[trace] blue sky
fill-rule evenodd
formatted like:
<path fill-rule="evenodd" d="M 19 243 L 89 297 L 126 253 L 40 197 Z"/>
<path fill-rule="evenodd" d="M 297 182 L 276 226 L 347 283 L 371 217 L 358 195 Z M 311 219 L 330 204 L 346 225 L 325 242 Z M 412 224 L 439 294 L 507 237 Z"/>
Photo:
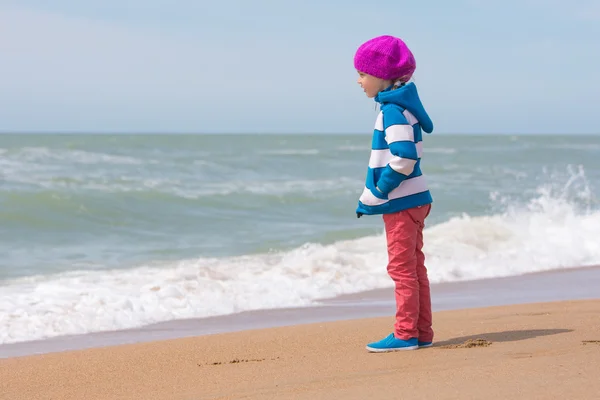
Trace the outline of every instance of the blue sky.
<path fill-rule="evenodd" d="M 417 58 L 416 85 L 439 133 L 600 133 L 600 3 L 596 0 L 572 0 L 568 3 L 551 0 L 474 0 L 405 2 L 381 0 L 377 2 L 304 0 L 296 2 L 268 0 L 213 2 L 198 0 L 107 0 L 93 2 L 77 0 L 0 0 L 0 131 L 125 132 L 371 132 L 376 115 L 373 101 L 366 98 L 356 83 L 352 60 L 355 49 L 364 41 L 376 35 L 389 34 L 403 37 Z"/>

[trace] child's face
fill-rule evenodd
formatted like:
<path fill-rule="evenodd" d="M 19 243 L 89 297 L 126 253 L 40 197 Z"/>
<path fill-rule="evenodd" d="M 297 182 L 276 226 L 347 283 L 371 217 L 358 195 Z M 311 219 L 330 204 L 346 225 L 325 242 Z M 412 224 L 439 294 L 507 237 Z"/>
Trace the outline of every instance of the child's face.
<path fill-rule="evenodd" d="M 385 80 L 357 71 L 359 75 L 357 82 L 363 89 L 368 98 L 373 98 L 381 91 L 385 89 L 390 85 L 390 81 Z"/>

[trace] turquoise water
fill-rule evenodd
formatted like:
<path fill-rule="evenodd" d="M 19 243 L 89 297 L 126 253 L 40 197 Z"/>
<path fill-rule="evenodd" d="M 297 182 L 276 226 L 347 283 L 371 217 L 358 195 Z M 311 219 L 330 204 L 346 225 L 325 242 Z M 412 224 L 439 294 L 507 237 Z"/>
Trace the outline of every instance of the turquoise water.
<path fill-rule="evenodd" d="M 370 148 L 369 135 L 0 135 L 0 289 L 0 316 L 13 322 L 0 328 L 0 343 L 62 334 L 128 327 L 168 319 L 225 314 L 242 310 L 294 305 L 308 305 L 317 298 L 387 286 L 381 217 L 356 218 L 354 211 L 363 186 Z M 426 251 L 433 282 L 513 275 L 537 270 L 600 264 L 600 136 L 433 135 L 425 137 L 423 165 L 435 202 L 426 233 Z M 67 327 L 56 326 L 60 319 L 70 321 Z"/>

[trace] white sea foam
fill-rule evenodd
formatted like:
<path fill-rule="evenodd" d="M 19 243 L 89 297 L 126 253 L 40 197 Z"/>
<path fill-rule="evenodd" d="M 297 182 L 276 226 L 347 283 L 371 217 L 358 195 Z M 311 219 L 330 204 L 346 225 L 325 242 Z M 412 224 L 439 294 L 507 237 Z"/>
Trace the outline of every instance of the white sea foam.
<path fill-rule="evenodd" d="M 196 199 L 204 197 L 220 195 L 246 194 L 265 195 L 275 195 L 280 196 L 294 194 L 309 196 L 313 196 L 317 194 L 321 194 L 326 191 L 346 191 L 352 194 L 356 194 L 356 189 L 365 183 L 360 180 L 343 177 L 338 179 L 296 180 L 272 181 L 233 181 L 210 183 L 206 184 L 201 187 L 178 188 L 174 187 L 168 189 L 178 196 L 191 199 Z"/>
<path fill-rule="evenodd" d="M 189 259 L 170 264 L 146 266 L 123 270 L 74 272 L 46 277 L 33 277 L 0 283 L 0 343 L 10 343 L 62 335 L 129 328 L 167 320 L 229 314 L 246 310 L 263 309 L 291 306 L 309 306 L 322 298 L 391 286 L 385 267 L 387 259 L 383 234 L 325 245 L 309 244 L 287 252 L 237 257 Z M 582 170 L 574 172 L 563 188 L 540 187 L 536 196 L 523 205 L 493 193 L 494 200 L 503 207 L 503 211 L 487 216 L 462 215 L 426 229 L 425 238 L 428 269 L 432 283 L 510 276 L 538 271 L 600 264 L 600 210 L 588 187 L 580 182 L 585 179 Z"/>
<path fill-rule="evenodd" d="M 39 162 L 40 161 L 56 160 L 65 162 L 70 162 L 80 164 L 115 164 L 138 165 L 143 164 L 145 161 L 132 157 L 109 154 L 79 150 L 65 149 L 52 149 L 44 147 L 25 147 L 16 155 L 18 159 L 22 160 Z"/>
<path fill-rule="evenodd" d="M 371 150 L 368 144 L 366 146 L 362 145 L 344 145 L 337 147 L 337 150 L 347 152 L 358 152 L 369 153 Z"/>
<path fill-rule="evenodd" d="M 316 155 L 320 154 L 320 149 L 278 149 L 276 150 L 268 150 L 260 151 L 259 154 L 264 155 L 274 155 L 279 156 L 284 155 L 284 156 L 307 155 Z"/>
<path fill-rule="evenodd" d="M 425 147 L 424 152 L 428 153 L 441 154 L 454 154 L 458 151 L 454 148 L 445 148 L 437 147 L 439 148 L 433 147 Z"/>
<path fill-rule="evenodd" d="M 600 144 L 596 143 L 562 143 L 558 144 L 545 145 L 545 147 L 552 149 L 567 150 L 573 150 L 592 151 L 596 151 L 600 150 Z"/>
<path fill-rule="evenodd" d="M 346 191 L 350 193 L 355 193 L 357 188 L 364 184 L 362 180 L 343 177 L 339 179 L 307 179 L 274 181 L 264 180 L 231 180 L 220 182 L 188 182 L 181 179 L 165 178 L 148 178 L 132 175 L 122 175 L 116 179 L 109 179 L 103 176 L 101 171 L 94 173 L 87 172 L 77 175 L 73 174 L 67 177 L 56 177 L 41 168 L 37 169 L 25 169 L 19 166 L 10 167 L 8 163 L 0 163 L 0 167 L 5 166 L 1 177 L 7 182 L 33 185 L 41 188 L 62 190 L 68 188 L 108 193 L 123 193 L 153 191 L 165 194 L 188 199 L 200 199 L 205 197 L 248 194 L 281 196 L 293 194 L 309 196 L 313 196 L 328 191 Z"/>

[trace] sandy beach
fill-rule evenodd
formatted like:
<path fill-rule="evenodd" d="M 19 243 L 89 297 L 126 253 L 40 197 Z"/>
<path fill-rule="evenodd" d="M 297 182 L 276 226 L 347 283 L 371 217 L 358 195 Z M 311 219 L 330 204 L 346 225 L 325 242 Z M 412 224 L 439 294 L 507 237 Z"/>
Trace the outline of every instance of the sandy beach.
<path fill-rule="evenodd" d="M 0 399 L 305 399 L 393 399 L 415 397 L 427 399 L 522 399 L 596 399 L 600 397 L 600 300 L 579 300 L 435 312 L 436 345 L 432 348 L 385 354 L 369 354 L 364 347 L 366 343 L 387 334 L 393 321 L 390 317 L 360 319 L 253 330 L 195 337 L 5 359 L 0 360 Z"/>

